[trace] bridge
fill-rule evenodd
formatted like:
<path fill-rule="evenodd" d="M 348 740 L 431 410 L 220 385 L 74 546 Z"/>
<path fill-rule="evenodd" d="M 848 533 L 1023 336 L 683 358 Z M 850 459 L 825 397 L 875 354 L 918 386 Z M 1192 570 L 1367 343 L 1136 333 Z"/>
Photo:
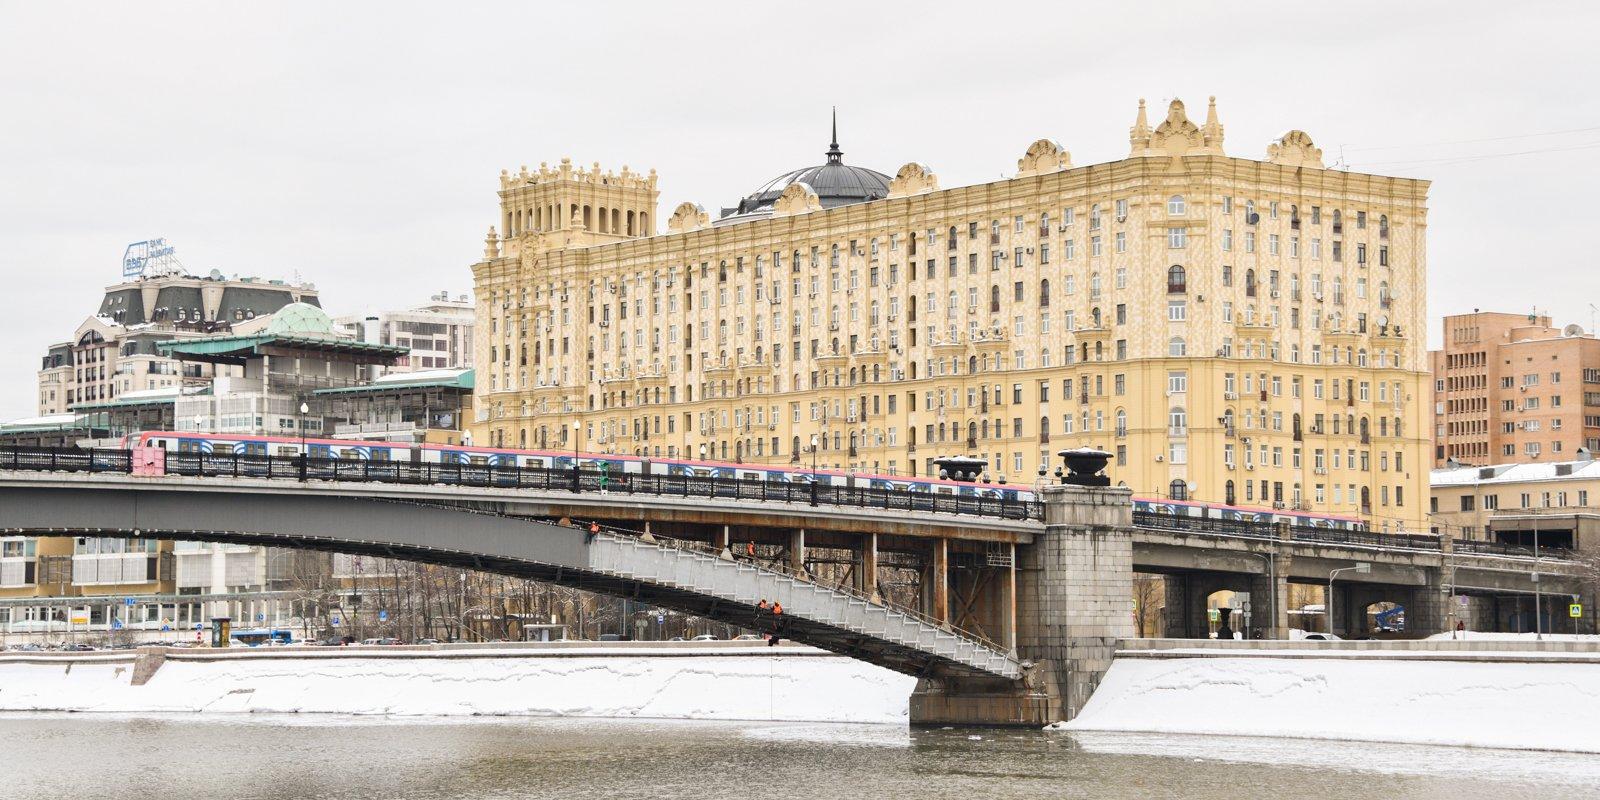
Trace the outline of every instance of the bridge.
<path fill-rule="evenodd" d="M 1134 572 L 1166 575 L 1165 636 L 1207 637 L 1206 597 L 1221 589 L 1250 593 L 1262 636 L 1287 639 L 1289 583 L 1327 584 L 1330 570 L 1366 563 L 1368 571 L 1343 573 L 1335 589 L 1335 630 L 1361 631 L 1369 604 L 1385 599 L 1406 606 L 1408 631 L 1436 632 L 1451 625 L 1453 596 L 1532 593 L 1537 568 L 1543 593 L 1584 592 L 1570 563 L 1488 543 L 1133 513 L 1126 489 L 1043 486 L 1043 503 L 670 476 L 620 476 L 468 465 L 380 464 L 262 456 L 162 453 L 155 474 L 139 474 L 128 451 L 0 451 L 0 533 L 7 535 L 95 535 L 266 544 L 393 557 L 504 573 L 638 600 L 816 645 L 924 678 L 913 703 L 914 721 L 1032 723 L 1068 717 L 1091 693 L 1120 639 L 1132 635 Z M 599 535 L 553 521 L 598 521 Z M 783 603 L 781 618 L 757 608 L 761 599 Z"/>

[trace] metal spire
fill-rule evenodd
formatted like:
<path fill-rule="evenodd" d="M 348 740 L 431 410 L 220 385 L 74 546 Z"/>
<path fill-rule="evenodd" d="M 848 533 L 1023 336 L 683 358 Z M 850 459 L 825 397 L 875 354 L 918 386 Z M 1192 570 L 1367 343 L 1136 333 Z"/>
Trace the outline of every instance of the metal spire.
<path fill-rule="evenodd" d="M 835 106 L 832 113 L 832 136 L 829 149 L 826 153 L 829 164 L 837 164 L 842 163 L 842 152 L 838 144 L 837 127 L 837 111 Z"/>

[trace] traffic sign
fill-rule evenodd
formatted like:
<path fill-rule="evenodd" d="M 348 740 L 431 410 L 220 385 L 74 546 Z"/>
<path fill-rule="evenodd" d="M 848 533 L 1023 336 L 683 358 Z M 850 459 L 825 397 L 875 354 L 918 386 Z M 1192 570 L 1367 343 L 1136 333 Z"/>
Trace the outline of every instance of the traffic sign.
<path fill-rule="evenodd" d="M 379 621 L 382 622 L 387 621 L 388 615 L 386 610 L 380 610 L 378 616 Z"/>
<path fill-rule="evenodd" d="M 256 616 L 256 620 L 259 622 L 265 619 L 264 613 L 258 613 Z"/>
<path fill-rule="evenodd" d="M 136 604 L 136 599 L 133 597 L 125 597 L 124 604 L 130 608 Z"/>
<path fill-rule="evenodd" d="M 1583 606 L 1577 603 L 1569 604 L 1569 617 L 1574 618 L 1578 618 L 1582 617 Z"/>
<path fill-rule="evenodd" d="M 112 630 L 119 630 L 123 628 L 123 624 L 121 619 L 112 619 Z"/>
<path fill-rule="evenodd" d="M 332 626 L 340 626 L 341 622 L 340 616 L 333 616 L 331 622 Z"/>

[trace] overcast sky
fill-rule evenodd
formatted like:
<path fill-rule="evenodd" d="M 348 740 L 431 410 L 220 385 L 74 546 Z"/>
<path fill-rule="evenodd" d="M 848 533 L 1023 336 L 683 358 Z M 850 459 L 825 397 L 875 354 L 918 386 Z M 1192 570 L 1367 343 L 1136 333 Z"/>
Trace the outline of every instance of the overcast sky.
<path fill-rule="evenodd" d="M 1200 118 L 1208 95 L 1217 95 L 1229 155 L 1263 159 L 1267 144 L 1292 127 L 1310 132 L 1330 163 L 1341 157 L 1353 169 L 1431 179 L 1429 257 L 1431 336 L 1437 341 L 1438 316 L 1479 307 L 1519 312 L 1537 308 L 1589 328 L 1600 277 L 1590 254 L 1600 150 L 1600 69 L 1592 53 L 1600 16 L 1595 3 L 1323 2 L 1115 4 L 1009 3 L 690 4 L 400 3 L 0 3 L 0 273 L 7 298 L 0 362 L 0 420 L 34 414 L 38 358 L 97 308 L 103 287 L 117 280 L 125 244 L 164 235 L 189 269 L 313 280 L 331 313 L 416 304 L 438 290 L 467 291 L 486 227 L 497 222 L 498 171 L 562 158 L 660 172 L 660 217 L 686 199 L 714 211 L 783 171 L 822 161 L 830 105 L 838 105 L 845 161 L 891 173 L 912 159 L 931 165 L 945 188 L 990 180 L 1009 172 L 1030 141 L 1046 136 L 1064 143 L 1078 166 L 1123 158 L 1138 98 L 1148 97 L 1155 121 L 1176 95 Z"/>

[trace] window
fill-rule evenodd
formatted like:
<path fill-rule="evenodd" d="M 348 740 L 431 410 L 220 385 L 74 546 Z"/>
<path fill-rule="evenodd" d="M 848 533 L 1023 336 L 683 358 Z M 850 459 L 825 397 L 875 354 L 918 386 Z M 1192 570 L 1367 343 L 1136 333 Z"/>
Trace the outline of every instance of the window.
<path fill-rule="evenodd" d="M 1181 337 L 1172 337 L 1169 341 L 1168 353 L 1170 357 L 1182 357 L 1186 355 L 1186 345 L 1185 340 Z"/>
<path fill-rule="evenodd" d="M 1186 212 L 1185 198 L 1181 195 L 1175 195 L 1168 199 L 1167 207 L 1167 211 L 1170 216 L 1183 216 Z"/>
<path fill-rule="evenodd" d="M 1168 233 L 1168 243 L 1169 249 L 1183 249 L 1186 245 L 1186 228 L 1182 227 L 1171 227 L 1167 229 Z"/>
<path fill-rule="evenodd" d="M 1184 371 L 1170 371 L 1168 374 L 1168 394 L 1183 393 L 1187 391 L 1187 373 Z"/>
<path fill-rule="evenodd" d="M 1168 293 L 1186 293 L 1186 270 L 1180 265 L 1174 265 L 1169 268 L 1167 276 L 1167 289 Z"/>
<path fill-rule="evenodd" d="M 1169 321 L 1177 322 L 1186 320 L 1186 301 L 1182 300 L 1170 300 L 1168 304 L 1168 315 Z"/>

